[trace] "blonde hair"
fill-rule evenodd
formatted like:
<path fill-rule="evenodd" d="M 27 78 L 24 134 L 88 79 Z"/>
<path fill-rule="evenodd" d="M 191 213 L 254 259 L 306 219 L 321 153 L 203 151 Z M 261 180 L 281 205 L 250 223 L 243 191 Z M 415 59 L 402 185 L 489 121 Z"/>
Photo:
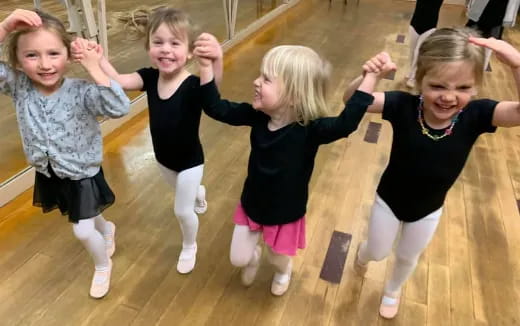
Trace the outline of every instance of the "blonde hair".
<path fill-rule="evenodd" d="M 425 75 L 429 72 L 438 68 L 440 64 L 458 61 L 465 61 L 473 65 L 473 71 L 477 84 L 481 83 L 483 76 L 484 62 L 485 60 L 484 49 L 480 46 L 470 43 L 468 39 L 470 36 L 474 37 L 479 36 L 475 30 L 464 28 L 441 28 L 432 33 L 422 44 L 419 49 L 417 63 L 416 80 L 419 88 Z"/>
<path fill-rule="evenodd" d="M 165 6 L 160 6 L 156 7 L 140 7 L 130 12 L 125 12 L 115 13 L 113 17 L 115 21 L 115 27 L 120 26 L 129 33 L 129 38 L 135 40 L 144 37 L 146 50 L 150 49 L 150 36 L 164 23 L 177 38 L 184 40 L 188 43 L 190 52 L 193 50 L 193 45 L 196 34 L 195 28 L 188 14 L 180 10 Z"/>
<path fill-rule="evenodd" d="M 298 122 L 306 126 L 310 121 L 328 114 L 328 108 L 326 104 L 326 99 L 329 77 L 330 79 L 330 64 L 324 60 L 313 50 L 304 46 L 288 45 L 273 47 L 264 57 L 261 66 L 261 73 L 270 78 L 275 77 L 281 81 L 282 89 L 280 101 L 280 105 L 290 107 L 294 110 L 295 115 Z"/>
<path fill-rule="evenodd" d="M 12 68 L 19 66 L 19 63 L 17 55 L 19 38 L 24 35 L 34 32 L 41 29 L 44 29 L 53 33 L 61 39 L 67 50 L 67 56 L 70 57 L 71 50 L 70 48 L 70 44 L 72 40 L 70 37 L 61 21 L 55 17 L 51 15 L 38 10 L 35 11 L 41 19 L 43 25 L 36 27 L 26 26 L 18 28 L 9 34 L 3 45 L 3 49 L 8 63 Z"/>

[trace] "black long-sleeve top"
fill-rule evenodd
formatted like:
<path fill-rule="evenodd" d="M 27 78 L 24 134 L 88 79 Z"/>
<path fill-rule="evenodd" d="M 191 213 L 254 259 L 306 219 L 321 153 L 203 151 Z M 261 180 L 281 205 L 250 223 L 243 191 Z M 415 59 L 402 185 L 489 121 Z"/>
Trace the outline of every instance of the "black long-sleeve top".
<path fill-rule="evenodd" d="M 356 130 L 367 108 L 373 101 L 373 96 L 357 90 L 338 117 L 320 118 L 312 121 L 305 126 L 295 122 L 274 131 L 268 129 L 269 116 L 260 111 L 255 110 L 249 103 L 236 103 L 221 99 L 214 81 L 201 86 L 202 105 L 206 114 L 215 119 L 235 126 L 246 125 L 252 127 L 250 135 L 251 149 L 248 166 L 248 174 L 245 181 L 241 197 L 241 203 L 248 216 L 257 223 L 264 225 L 278 225 L 293 222 L 305 215 L 308 196 L 308 186 L 314 166 L 314 162 L 319 146 L 347 136 Z"/>
<path fill-rule="evenodd" d="M 180 172 L 204 163 L 203 149 L 199 137 L 199 127 L 202 110 L 200 104 L 200 78 L 193 75 L 188 76 L 179 86 L 177 90 L 167 99 L 160 98 L 158 91 L 159 70 L 152 68 L 144 68 L 137 71 L 143 81 L 143 91 L 146 91 L 149 109 L 150 130 L 155 157 L 160 164 L 174 171 Z"/>
<path fill-rule="evenodd" d="M 393 139 L 389 162 L 382 176 L 376 192 L 388 205 L 399 220 L 406 222 L 415 222 L 442 207 L 447 193 L 460 174 L 466 162 L 474 143 L 482 133 L 493 133 L 497 129 L 492 125 L 493 113 L 498 102 L 487 99 L 471 100 L 460 114 L 456 123 L 450 135 L 438 141 L 434 141 L 423 134 L 418 119 L 419 96 L 399 91 L 385 92 L 385 100 L 382 118 L 391 123 L 393 130 Z M 432 129 L 425 124 L 431 134 L 443 135 L 446 129 Z"/>

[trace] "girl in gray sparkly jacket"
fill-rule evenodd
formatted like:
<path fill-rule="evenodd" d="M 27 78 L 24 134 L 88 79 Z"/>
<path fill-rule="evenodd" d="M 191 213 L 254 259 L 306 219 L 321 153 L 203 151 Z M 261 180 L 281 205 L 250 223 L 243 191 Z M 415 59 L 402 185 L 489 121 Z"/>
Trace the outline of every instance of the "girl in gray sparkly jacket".
<path fill-rule="evenodd" d="M 95 270 L 89 295 L 95 298 L 102 298 L 109 290 L 112 263 L 110 257 L 115 249 L 114 237 L 115 227 L 112 222 L 107 222 L 100 213 L 114 203 L 115 197 L 105 180 L 101 169 L 102 155 L 102 138 L 97 116 L 117 118 L 129 112 L 129 100 L 119 85 L 109 79 L 99 66 L 101 57 L 99 49 L 85 49 L 86 55 L 80 62 L 94 82 L 64 77 L 69 62 L 70 40 L 62 23 L 50 15 L 40 12 L 17 9 L 0 23 L 0 40 L 6 53 L 7 62 L 0 61 L 0 92 L 13 98 L 25 155 L 30 164 L 36 169 L 33 204 L 42 208 L 45 213 L 58 207 L 63 215 L 68 215 L 75 235 L 81 242 L 94 260 Z"/>

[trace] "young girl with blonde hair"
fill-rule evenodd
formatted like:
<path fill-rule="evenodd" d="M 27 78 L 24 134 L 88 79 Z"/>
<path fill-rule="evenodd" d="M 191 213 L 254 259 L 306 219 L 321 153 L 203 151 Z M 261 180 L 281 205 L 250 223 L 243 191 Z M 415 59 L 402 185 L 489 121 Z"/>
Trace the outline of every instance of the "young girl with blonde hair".
<path fill-rule="evenodd" d="M 82 243 L 94 261 L 95 269 L 90 291 L 91 297 L 100 298 L 106 295 L 109 289 L 112 266 L 111 256 L 115 249 L 115 225 L 102 217 L 101 212 L 114 203 L 115 197 L 105 179 L 101 168 L 102 156 L 102 138 L 97 116 L 116 118 L 128 113 L 130 103 L 120 86 L 109 78 L 100 68 L 101 55 L 95 51 L 86 49 L 80 62 L 95 83 L 64 77 L 68 66 L 70 51 L 70 40 L 61 21 L 43 12 L 17 9 L 0 23 L 0 39 L 7 53 L 8 63 L 0 62 L 0 91 L 13 98 L 26 158 L 36 170 L 33 201 L 35 206 L 39 206 L 46 212 L 59 208 L 62 214 L 68 215 L 75 235 Z"/>
<path fill-rule="evenodd" d="M 231 242 L 230 259 L 233 265 L 242 268 L 241 278 L 244 285 L 251 285 L 254 280 L 260 263 L 262 247 L 258 244 L 261 234 L 268 250 L 268 260 L 276 268 L 271 287 L 272 295 L 283 295 L 289 287 L 292 269 L 292 256 L 296 255 L 296 251 L 305 247 L 305 216 L 308 197 L 308 186 L 314 166 L 314 160 L 320 145 L 329 143 L 347 136 L 356 129 L 373 97 L 365 92 L 371 93 L 379 75 L 369 73 L 341 114 L 336 117 L 327 117 L 326 90 L 330 72 L 329 64 L 309 47 L 288 45 L 273 48 L 263 58 L 260 75 L 254 82 L 254 96 L 252 104 L 230 102 L 221 98 L 213 79 L 213 69 L 210 62 L 203 58 L 199 60 L 204 112 L 217 120 L 236 126 L 246 125 L 251 127 L 251 147 L 248 170 L 240 201 L 234 215 L 235 226 Z M 206 56 L 204 47 L 197 44 L 194 54 Z"/>
<path fill-rule="evenodd" d="M 367 112 L 382 113 L 383 118 L 391 123 L 393 130 L 393 140 L 389 162 L 380 180 L 368 227 L 368 239 L 360 243 L 354 268 L 363 276 L 366 272 L 368 262 L 382 260 L 390 254 L 397 239 L 393 272 L 385 287 L 379 312 L 383 318 L 394 318 L 398 311 L 401 287 L 414 271 L 419 258 L 433 236 L 441 215 L 446 194 L 461 173 L 473 145 L 482 133 L 493 133 L 498 126 L 507 127 L 520 125 L 520 103 L 516 101 L 496 101 L 488 99 L 472 99 L 483 78 L 484 48 L 492 49 L 498 58 L 510 67 L 520 92 L 520 53 L 508 43 L 494 39 L 475 38 L 467 29 L 442 28 L 436 31 L 424 41 L 419 50 L 417 70 L 417 79 L 420 96 L 400 91 L 373 93 L 374 101 Z M 365 72 L 376 72 L 385 67 L 390 59 L 387 55 L 380 54 L 367 62 L 364 67 Z M 351 89 L 355 89 L 361 78 L 351 84 Z M 349 98 L 351 91 L 345 93 L 345 99 Z"/>
<path fill-rule="evenodd" d="M 193 44 L 196 36 L 192 22 L 187 14 L 177 9 L 162 6 L 155 8 L 141 8 L 128 13 L 118 14 L 118 20 L 131 35 L 144 37 L 146 49 L 153 67 L 140 69 L 136 72 L 125 74 L 118 73 L 105 57 L 102 62 L 103 70 L 122 85 L 125 90 L 146 90 L 149 108 L 150 129 L 155 156 L 160 170 L 168 184 L 175 189 L 174 212 L 179 221 L 183 237 L 182 246 L 177 265 L 177 271 L 182 274 L 190 273 L 195 266 L 197 249 L 196 238 L 199 224 L 197 213 L 201 214 L 206 211 L 205 187 L 201 185 L 204 165 L 203 149 L 199 137 L 199 127 L 201 115 L 200 79 L 186 71 L 186 65 L 192 56 Z M 212 35 L 204 33 L 208 55 L 220 79 L 222 74 L 222 53 L 218 42 Z M 74 45 L 74 54 L 77 59 L 81 58 L 83 51 L 77 51 Z M 88 45 L 100 49 L 99 45 Z"/>

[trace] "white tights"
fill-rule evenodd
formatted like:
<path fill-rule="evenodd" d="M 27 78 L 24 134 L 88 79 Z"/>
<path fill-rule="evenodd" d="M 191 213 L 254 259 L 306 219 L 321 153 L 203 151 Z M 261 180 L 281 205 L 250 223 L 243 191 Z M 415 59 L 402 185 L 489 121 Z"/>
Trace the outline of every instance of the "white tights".
<path fill-rule="evenodd" d="M 94 262 L 96 270 L 101 270 L 109 268 L 109 258 L 107 252 L 104 235 L 111 232 L 109 225 L 102 215 L 99 215 L 91 218 L 79 220 L 79 222 L 72 224 L 74 234 L 78 240 L 80 240 L 87 251 L 91 256 Z"/>
<path fill-rule="evenodd" d="M 387 282 L 385 288 L 385 292 L 391 294 L 396 294 L 404 283 L 411 275 L 415 269 L 420 256 L 433 237 L 435 231 L 442 213 L 442 207 L 416 222 L 406 223 L 399 221 L 385 202 L 380 197 L 376 195 L 369 224 L 368 233 L 368 240 L 362 243 L 358 254 L 359 262 L 365 264 L 371 261 L 378 261 L 387 257 L 391 252 L 400 228 L 401 232 L 395 252 L 396 258 L 391 278 Z"/>
<path fill-rule="evenodd" d="M 180 224 L 181 230 L 183 237 L 183 248 L 193 248 L 196 244 L 196 238 L 199 224 L 198 217 L 194 210 L 196 199 L 200 200 L 204 200 L 204 193 L 201 184 L 203 173 L 203 169 L 204 165 L 199 165 L 189 169 L 184 170 L 178 173 L 167 168 L 160 164 L 158 165 L 167 183 L 175 189 L 174 212 Z"/>
<path fill-rule="evenodd" d="M 260 239 L 261 232 L 257 231 L 250 231 L 248 226 L 240 225 L 235 225 L 233 233 L 230 251 L 230 260 L 233 266 L 244 268 L 245 267 L 254 261 L 256 261 L 261 257 L 255 257 L 256 253 L 255 249 Z M 277 273 L 284 274 L 289 274 L 291 266 L 290 264 L 292 259 L 290 256 L 278 254 L 272 251 L 272 249 L 268 247 L 268 261 L 274 266 Z"/>

